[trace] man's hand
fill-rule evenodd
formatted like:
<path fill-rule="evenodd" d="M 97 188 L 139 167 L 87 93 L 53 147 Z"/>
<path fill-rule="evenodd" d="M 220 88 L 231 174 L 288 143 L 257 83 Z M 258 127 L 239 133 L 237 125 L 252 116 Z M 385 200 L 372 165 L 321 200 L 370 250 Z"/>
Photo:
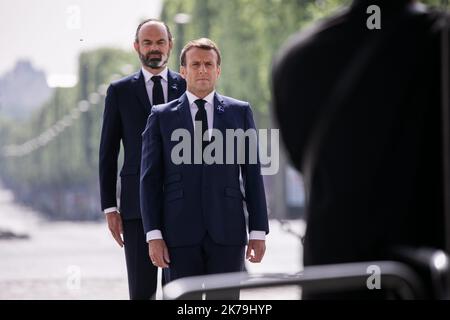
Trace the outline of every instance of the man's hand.
<path fill-rule="evenodd" d="M 119 245 L 121 247 L 123 247 L 124 243 L 121 234 L 123 234 L 123 229 L 122 220 L 120 214 L 117 212 L 111 212 L 106 214 L 105 213 L 109 230 L 110 230 L 113 237 Z"/>
<path fill-rule="evenodd" d="M 168 249 L 163 239 L 154 239 L 156 240 L 151 240 L 147 243 L 149 243 L 149 255 L 151 260 L 153 264 L 154 265 L 161 268 L 167 268 L 169 267 L 170 259 Z"/>
<path fill-rule="evenodd" d="M 265 251 L 266 247 L 265 246 L 265 240 L 249 240 L 249 241 L 246 253 L 246 259 L 253 263 L 260 263 L 263 258 Z"/>

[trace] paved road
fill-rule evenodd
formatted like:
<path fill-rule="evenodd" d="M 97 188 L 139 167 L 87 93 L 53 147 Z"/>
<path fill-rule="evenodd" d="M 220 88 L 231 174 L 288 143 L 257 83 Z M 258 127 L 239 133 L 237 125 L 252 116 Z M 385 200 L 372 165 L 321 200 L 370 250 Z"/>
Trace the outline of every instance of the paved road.
<path fill-rule="evenodd" d="M 29 239 L 0 239 L 0 299 L 128 299 L 124 253 L 115 243 L 103 223 L 48 222 L 39 217 L 37 213 L 28 208 L 14 204 L 12 195 L 7 191 L 0 189 L 0 230 L 8 230 L 18 234 L 27 234 Z M 263 263 L 257 265 L 248 263 L 247 267 L 250 273 L 282 272 L 293 273 L 301 271 L 301 250 L 300 243 L 296 237 L 283 231 L 278 221 L 271 221 L 271 231 L 267 240 L 267 251 Z M 299 295 L 298 290 L 294 288 L 248 291 L 243 291 L 241 295 L 242 299 L 297 299 Z M 293 221 L 292 225 L 299 233 L 304 231 L 303 221 Z M 160 289 L 157 296 L 161 297 Z"/>

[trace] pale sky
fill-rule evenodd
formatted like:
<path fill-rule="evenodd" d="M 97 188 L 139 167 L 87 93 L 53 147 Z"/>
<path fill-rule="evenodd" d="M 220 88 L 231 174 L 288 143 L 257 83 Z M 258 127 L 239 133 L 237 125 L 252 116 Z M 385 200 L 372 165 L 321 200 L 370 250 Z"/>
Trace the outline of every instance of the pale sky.
<path fill-rule="evenodd" d="M 2 42 L 0 54 L 0 76 L 12 69 L 18 59 L 27 59 L 31 61 L 34 67 L 43 70 L 47 75 L 47 80 L 52 85 L 70 85 L 77 73 L 77 58 L 80 51 L 105 46 L 119 47 L 128 50 L 133 50 L 134 33 L 139 22 L 145 18 L 157 18 L 161 10 L 162 0 L 0 0 L 0 38 Z"/>

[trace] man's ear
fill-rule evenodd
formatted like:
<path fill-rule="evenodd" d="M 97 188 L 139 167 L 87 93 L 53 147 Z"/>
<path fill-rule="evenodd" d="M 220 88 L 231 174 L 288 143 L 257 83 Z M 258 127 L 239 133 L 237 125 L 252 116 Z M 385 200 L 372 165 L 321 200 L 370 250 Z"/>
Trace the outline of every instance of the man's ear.
<path fill-rule="evenodd" d="M 218 79 L 221 73 L 221 68 L 219 65 L 217 68 L 217 77 Z"/>
<path fill-rule="evenodd" d="M 173 40 L 169 40 L 169 49 L 172 50 L 173 46 Z"/>
<path fill-rule="evenodd" d="M 139 43 L 135 41 L 133 44 L 134 46 L 135 51 L 139 53 Z"/>
<path fill-rule="evenodd" d="M 180 73 L 181 75 L 185 80 L 186 76 L 185 78 L 186 72 L 186 68 L 184 66 L 180 66 Z"/>

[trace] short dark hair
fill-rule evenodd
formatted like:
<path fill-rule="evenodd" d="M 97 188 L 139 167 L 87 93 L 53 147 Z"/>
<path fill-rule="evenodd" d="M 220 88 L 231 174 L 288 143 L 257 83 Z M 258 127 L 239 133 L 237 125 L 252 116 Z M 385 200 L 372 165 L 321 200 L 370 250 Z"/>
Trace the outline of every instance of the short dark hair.
<path fill-rule="evenodd" d="M 199 38 L 201 39 L 192 40 L 187 43 L 182 50 L 180 57 L 180 62 L 181 66 L 186 66 L 186 53 L 192 48 L 198 48 L 206 50 L 213 50 L 216 52 L 217 56 L 217 63 L 220 67 L 221 61 L 221 54 L 219 49 L 217 45 L 211 40 L 207 38 Z"/>
<path fill-rule="evenodd" d="M 143 21 L 139 24 L 136 30 L 135 37 L 135 42 L 139 42 L 138 35 L 140 30 L 143 25 L 149 22 L 154 22 L 162 24 L 166 29 L 169 41 L 170 43 L 172 40 L 172 35 L 168 26 L 166 23 L 160 20 L 152 18 L 151 18 Z"/>

